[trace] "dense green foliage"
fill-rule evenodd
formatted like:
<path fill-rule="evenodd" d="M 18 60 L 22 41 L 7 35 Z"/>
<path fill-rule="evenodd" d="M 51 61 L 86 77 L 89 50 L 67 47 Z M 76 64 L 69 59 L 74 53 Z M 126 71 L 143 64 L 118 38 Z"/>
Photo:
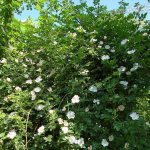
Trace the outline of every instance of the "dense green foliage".
<path fill-rule="evenodd" d="M 149 109 L 150 105 L 149 97 L 150 43 L 150 29 L 149 22 L 145 19 L 146 15 L 139 12 L 134 12 L 129 14 L 125 14 L 127 3 L 120 2 L 120 6 L 117 10 L 109 11 L 103 6 L 99 5 L 99 0 L 95 0 L 93 6 L 88 6 L 83 0 L 78 6 L 66 0 L 60 2 L 53 0 L 49 2 L 41 0 L 37 1 L 27 1 L 30 9 L 34 6 L 40 13 L 40 17 L 36 23 L 29 19 L 24 22 L 16 20 L 13 16 L 14 11 L 20 12 L 20 8 L 23 1 L 14 3 L 8 1 L 10 5 L 0 3 L 5 9 L 9 6 L 12 6 L 7 18 L 5 13 L 0 7 L 0 18 L 3 18 L 1 26 L 7 34 L 1 32 L 0 37 L 0 49 L 4 51 L 0 56 L 0 141 L 0 150 L 78 150 L 82 149 L 91 150 L 121 150 L 125 149 L 132 150 L 150 150 L 150 113 Z"/>

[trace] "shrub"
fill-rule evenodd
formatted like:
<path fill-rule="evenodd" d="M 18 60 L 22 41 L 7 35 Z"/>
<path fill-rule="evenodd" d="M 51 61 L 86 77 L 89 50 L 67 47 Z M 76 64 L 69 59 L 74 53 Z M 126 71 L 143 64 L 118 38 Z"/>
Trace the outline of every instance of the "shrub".
<path fill-rule="evenodd" d="M 90 7 L 83 3 L 79 5 L 75 5 L 71 3 L 64 3 L 64 6 L 59 6 L 62 4 L 54 2 L 48 8 L 40 10 L 39 27 L 34 27 L 31 21 L 18 25 L 21 29 L 13 32 L 18 33 L 14 39 L 17 41 L 14 51 L 6 50 L 5 57 L 1 59 L 0 78 L 0 91 L 1 95 L 0 100 L 1 112 L 0 110 L 1 149 L 13 149 L 19 150 L 24 149 L 37 150 L 50 149 L 59 150 L 86 149 L 91 150 L 116 149 L 121 150 L 126 149 L 137 150 L 149 150 L 150 125 L 148 121 L 149 114 L 144 106 L 150 104 L 144 99 L 148 99 L 149 83 L 149 31 L 148 21 L 145 20 L 145 15 L 133 13 L 126 15 L 120 12 L 124 5 L 114 12 L 109 12 L 96 1 L 94 6 Z M 53 5 L 55 7 L 57 13 L 54 12 Z M 21 42 L 17 42 L 18 36 Z"/>

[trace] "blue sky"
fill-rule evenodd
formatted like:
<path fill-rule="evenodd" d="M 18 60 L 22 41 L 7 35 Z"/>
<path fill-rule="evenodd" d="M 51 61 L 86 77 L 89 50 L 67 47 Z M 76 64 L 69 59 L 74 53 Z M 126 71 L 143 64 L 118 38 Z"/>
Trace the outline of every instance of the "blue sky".
<path fill-rule="evenodd" d="M 22 13 L 21 15 L 15 14 L 15 17 L 21 20 L 24 20 L 28 18 L 29 16 L 35 20 L 37 19 L 39 15 L 38 11 L 34 10 L 30 11 L 25 9 Z M 101 0 L 101 4 L 106 5 L 109 11 L 110 10 L 115 9 L 119 6 L 118 3 L 118 2 L 122 0 Z M 147 0 L 125 0 L 125 2 L 128 2 L 132 7 L 134 4 L 134 3 L 138 2 L 143 5 L 147 5 L 148 7 L 148 3 Z M 150 21 L 150 3 L 149 6 L 148 17 L 147 17 Z M 92 1 L 94 0 L 87 0 L 88 5 L 92 5 Z M 76 3 L 77 3 L 80 1 L 78 0 L 72 0 Z"/>

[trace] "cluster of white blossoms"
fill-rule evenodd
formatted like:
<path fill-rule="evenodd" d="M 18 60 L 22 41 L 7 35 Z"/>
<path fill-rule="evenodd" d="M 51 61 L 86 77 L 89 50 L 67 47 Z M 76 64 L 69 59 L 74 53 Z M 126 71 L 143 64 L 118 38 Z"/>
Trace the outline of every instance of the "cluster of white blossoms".
<path fill-rule="evenodd" d="M 74 119 L 75 117 L 75 112 L 72 111 L 68 111 L 66 117 L 67 115 L 68 119 Z"/>
<path fill-rule="evenodd" d="M 7 135 L 8 138 L 13 139 L 16 137 L 16 131 L 15 130 L 11 130 Z"/>
<path fill-rule="evenodd" d="M 109 60 L 110 59 L 109 55 L 104 55 L 100 58 L 104 61 L 105 60 Z"/>
<path fill-rule="evenodd" d="M 139 114 L 135 113 L 137 112 L 132 112 L 132 114 L 131 112 L 129 116 L 133 119 L 131 120 L 138 120 L 139 118 Z"/>
<path fill-rule="evenodd" d="M 71 101 L 74 105 L 74 103 L 79 103 L 80 101 L 80 97 L 78 95 L 74 95 L 72 99 L 71 100 Z"/>
<path fill-rule="evenodd" d="M 42 124 L 41 128 L 40 126 L 37 131 L 38 131 L 38 135 L 40 135 L 44 133 L 45 132 L 45 128 Z"/>
<path fill-rule="evenodd" d="M 75 136 L 70 136 L 68 139 L 70 144 L 78 144 L 82 149 L 84 146 L 84 139 L 82 138 L 78 139 L 77 140 Z"/>
<path fill-rule="evenodd" d="M 57 120 L 60 125 L 64 125 L 61 127 L 62 132 L 66 134 L 67 132 L 68 134 L 69 129 L 69 127 L 68 129 L 69 123 L 67 121 L 62 119 L 63 118 L 58 118 Z"/>
<path fill-rule="evenodd" d="M 99 99 L 95 99 L 94 98 L 93 103 L 99 105 L 100 104 L 100 100 Z"/>
<path fill-rule="evenodd" d="M 93 85 L 89 87 L 89 91 L 92 92 L 96 93 L 98 90 L 96 86 Z"/>

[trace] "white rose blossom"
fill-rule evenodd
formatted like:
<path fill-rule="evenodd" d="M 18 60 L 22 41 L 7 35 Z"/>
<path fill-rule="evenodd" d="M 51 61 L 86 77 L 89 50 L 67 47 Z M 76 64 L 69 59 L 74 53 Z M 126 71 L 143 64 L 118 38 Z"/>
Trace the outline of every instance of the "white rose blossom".
<path fill-rule="evenodd" d="M 109 60 L 110 59 L 109 55 L 104 55 L 100 58 L 104 61 L 105 60 Z"/>
<path fill-rule="evenodd" d="M 131 120 L 138 120 L 139 119 L 139 115 L 135 112 L 132 112 L 132 114 L 131 112 L 129 116 L 133 119 Z"/>
<path fill-rule="evenodd" d="M 89 87 L 89 91 L 91 92 L 95 92 L 94 93 L 98 91 L 96 86 L 93 85 Z"/>
<path fill-rule="evenodd" d="M 40 76 L 36 78 L 35 81 L 36 82 L 38 83 L 42 81 L 42 80 L 41 76 Z"/>
<path fill-rule="evenodd" d="M 42 124 L 42 126 L 38 128 L 38 135 L 40 135 L 45 132 L 45 128 Z"/>
<path fill-rule="evenodd" d="M 114 140 L 114 136 L 112 135 L 111 135 L 108 137 L 109 141 L 113 141 Z"/>
<path fill-rule="evenodd" d="M 118 70 L 120 73 L 125 71 L 126 69 L 126 67 L 122 66 L 119 68 L 118 69 Z"/>
<path fill-rule="evenodd" d="M 34 108 L 39 111 L 43 109 L 45 106 L 41 104 L 38 105 Z"/>
<path fill-rule="evenodd" d="M 127 39 L 125 39 L 121 41 L 121 45 L 125 45 L 129 40 Z"/>
<path fill-rule="evenodd" d="M 63 133 L 67 134 L 65 133 L 68 133 L 68 127 L 61 127 L 61 131 L 62 129 Z"/>
<path fill-rule="evenodd" d="M 127 86 L 128 84 L 128 82 L 126 81 L 120 81 L 120 84 L 124 86 Z"/>
<path fill-rule="evenodd" d="M 13 139 L 16 137 L 16 131 L 15 130 L 11 130 L 7 135 L 8 138 Z"/>
<path fill-rule="evenodd" d="M 98 105 L 100 104 L 100 100 L 98 99 L 94 99 L 93 102 L 94 103 Z"/>
<path fill-rule="evenodd" d="M 107 45 L 106 44 L 105 49 L 110 49 L 110 47 L 111 46 Z"/>
<path fill-rule="evenodd" d="M 75 117 L 75 113 L 72 111 L 68 111 L 67 114 L 68 119 L 74 119 Z"/>
<path fill-rule="evenodd" d="M 80 98 L 78 95 L 74 95 L 72 99 L 71 100 L 71 101 L 74 105 L 74 103 L 79 103 L 80 99 Z"/>
<path fill-rule="evenodd" d="M 34 92 L 36 92 L 37 93 L 41 91 L 41 88 L 40 87 L 36 87 L 35 89 L 34 87 Z"/>
<path fill-rule="evenodd" d="M 109 143 L 106 139 L 102 139 L 101 145 L 104 147 L 106 147 L 110 144 Z"/>
<path fill-rule="evenodd" d="M 136 50 L 131 50 L 126 52 L 128 53 L 126 54 L 130 54 L 128 55 L 135 53 Z"/>
<path fill-rule="evenodd" d="M 34 91 L 31 91 L 31 100 L 35 100 L 36 99 L 36 95 Z"/>
<path fill-rule="evenodd" d="M 26 80 L 26 84 L 32 84 L 32 80 L 30 79 L 28 80 Z"/>

